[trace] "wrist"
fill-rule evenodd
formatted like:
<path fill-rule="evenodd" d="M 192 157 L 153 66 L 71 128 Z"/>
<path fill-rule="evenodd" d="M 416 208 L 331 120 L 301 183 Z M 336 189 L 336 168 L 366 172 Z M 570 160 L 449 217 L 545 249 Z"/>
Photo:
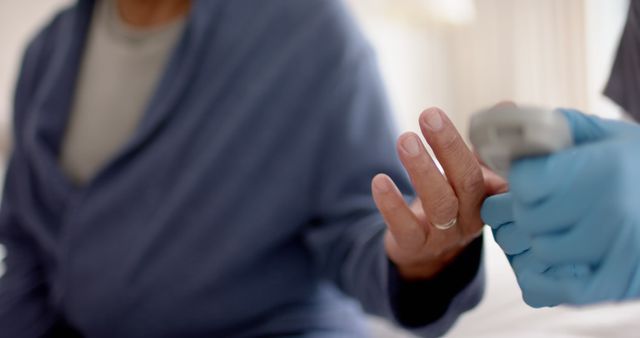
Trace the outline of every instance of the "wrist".
<path fill-rule="evenodd" d="M 401 278 L 407 281 L 427 280 L 436 276 L 457 258 L 465 249 L 469 245 L 467 244 L 448 250 L 438 255 L 417 261 L 407 262 L 397 262 L 390 258 L 394 264 Z"/>

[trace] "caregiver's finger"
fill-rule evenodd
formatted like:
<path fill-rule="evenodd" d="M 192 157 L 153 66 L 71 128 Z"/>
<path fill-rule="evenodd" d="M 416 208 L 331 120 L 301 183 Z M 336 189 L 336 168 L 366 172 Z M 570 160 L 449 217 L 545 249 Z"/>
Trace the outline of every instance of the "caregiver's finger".
<path fill-rule="evenodd" d="M 550 266 L 549 264 L 540 260 L 534 255 L 533 255 L 529 249 L 519 254 L 513 255 L 507 255 L 510 264 L 512 268 L 517 275 L 526 270 L 532 271 L 537 273 L 541 273 L 549 270 Z"/>
<path fill-rule="evenodd" d="M 400 136 L 397 145 L 399 156 L 411 179 L 414 188 L 420 197 L 423 208 L 430 222 L 435 225 L 443 225 L 448 223 L 457 218 L 458 212 L 458 200 L 452 188 L 437 167 L 418 136 L 413 133 L 409 132 Z"/>
<path fill-rule="evenodd" d="M 524 270 L 517 276 L 518 282 L 522 291 L 524 301 L 529 305 L 536 308 L 545 307 L 551 307 L 563 304 L 579 304 L 586 286 L 586 279 L 569 277 L 567 278 L 559 278 L 556 276 L 550 276 L 547 272 L 537 273 L 530 270 Z"/>
<path fill-rule="evenodd" d="M 379 174 L 372 179 L 372 192 L 374 200 L 385 221 L 390 232 L 398 246 L 404 249 L 411 250 L 421 248 L 427 240 L 428 230 L 421 225 L 405 201 L 397 187 L 387 175 Z"/>
<path fill-rule="evenodd" d="M 498 195 L 488 196 L 483 203 L 481 210 L 481 215 L 483 222 L 495 229 L 506 223 L 514 222 L 513 209 L 513 201 L 511 193 L 503 193 Z"/>
<path fill-rule="evenodd" d="M 537 157 L 531 157 L 519 159 L 512 163 L 509 173 L 509 187 L 515 198 L 521 203 L 527 205 L 533 205 L 541 202 L 548 198 L 553 192 L 554 188 L 558 183 L 555 181 L 560 178 L 551 174 L 550 163 L 550 156 L 541 156 Z"/>
<path fill-rule="evenodd" d="M 504 252 L 508 255 L 516 255 L 522 253 L 530 248 L 531 246 L 529 237 L 519 229 L 515 223 L 508 223 L 501 226 L 493 232 L 495 240 Z"/>

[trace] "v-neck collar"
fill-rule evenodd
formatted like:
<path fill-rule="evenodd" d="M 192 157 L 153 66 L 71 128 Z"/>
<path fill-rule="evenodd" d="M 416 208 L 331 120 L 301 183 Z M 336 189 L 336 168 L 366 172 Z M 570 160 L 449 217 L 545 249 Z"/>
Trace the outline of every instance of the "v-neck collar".
<path fill-rule="evenodd" d="M 96 0 L 79 0 L 70 20 L 62 22 L 51 54 L 47 63 L 48 68 L 35 107 L 36 112 L 32 116 L 29 141 L 36 166 L 40 168 L 48 179 L 48 183 L 62 201 L 73 194 L 88 190 L 97 185 L 108 177 L 110 172 L 135 155 L 153 135 L 167 123 L 179 104 L 180 100 L 188 90 L 192 75 L 197 71 L 203 48 L 206 48 L 204 41 L 210 25 L 214 24 L 221 11 L 222 1 L 195 1 L 187 18 L 183 32 L 172 52 L 169 61 L 134 133 L 121 150 L 113 157 L 82 187 L 75 186 L 72 181 L 63 171 L 59 163 L 62 144 L 68 121 L 80 66 Z"/>

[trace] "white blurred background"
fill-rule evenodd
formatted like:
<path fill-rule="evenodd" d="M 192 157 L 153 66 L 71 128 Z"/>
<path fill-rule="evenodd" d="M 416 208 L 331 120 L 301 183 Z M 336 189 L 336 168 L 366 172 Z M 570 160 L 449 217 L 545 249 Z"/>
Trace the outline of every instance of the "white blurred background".
<path fill-rule="evenodd" d="M 381 68 L 402 130 L 417 130 L 417 117 L 424 108 L 438 105 L 449 114 L 465 135 L 470 113 L 505 99 L 551 107 L 568 106 L 609 117 L 621 118 L 621 110 L 601 95 L 626 15 L 628 0 L 346 0 L 353 8 L 359 21 L 377 51 Z M 488 288 L 481 306 L 461 318 L 448 337 L 636 337 L 640 331 L 640 305 L 636 304 L 597 307 L 577 310 L 565 308 L 532 310 L 522 302 L 515 280 L 505 260 L 487 232 L 486 256 L 488 279 Z M 0 158 L 4 157 L 9 147 L 9 125 L 13 88 L 22 51 L 29 38 L 60 7 L 69 4 L 72 0 L 1 0 L 0 5 L 0 41 L 2 48 L 0 55 Z M 378 337 L 407 337 L 376 320 L 372 325 Z"/>

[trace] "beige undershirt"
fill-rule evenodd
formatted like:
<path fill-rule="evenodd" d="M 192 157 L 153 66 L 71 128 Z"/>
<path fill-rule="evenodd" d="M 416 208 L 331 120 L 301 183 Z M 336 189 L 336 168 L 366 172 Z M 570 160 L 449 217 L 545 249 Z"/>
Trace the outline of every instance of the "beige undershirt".
<path fill-rule="evenodd" d="M 62 145 L 60 161 L 64 171 L 77 185 L 84 185 L 119 151 L 132 136 L 160 79 L 171 52 L 181 33 L 184 25 L 184 18 L 154 29 L 141 29 L 132 27 L 123 22 L 117 10 L 115 0 L 100 0 L 96 4 L 80 70 L 70 116 Z"/>

